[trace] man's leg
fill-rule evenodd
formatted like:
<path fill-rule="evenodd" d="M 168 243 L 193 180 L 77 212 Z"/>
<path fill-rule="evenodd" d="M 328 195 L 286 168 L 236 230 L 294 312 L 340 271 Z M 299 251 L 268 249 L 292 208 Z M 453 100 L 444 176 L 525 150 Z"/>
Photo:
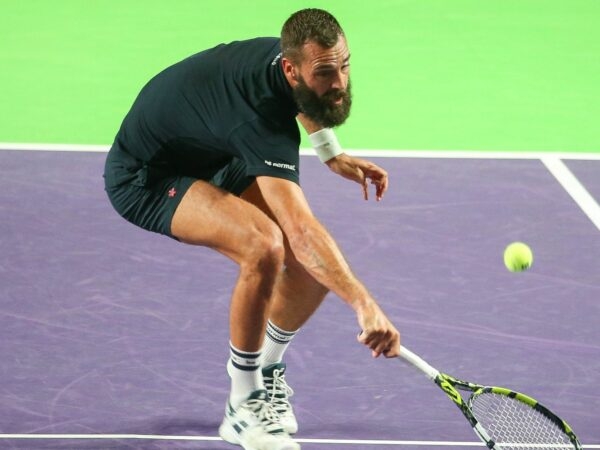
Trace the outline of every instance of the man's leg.
<path fill-rule="evenodd" d="M 181 201 L 172 219 L 171 230 L 173 236 L 185 243 L 210 247 L 234 260 L 240 267 L 239 276 L 232 294 L 230 318 L 230 333 L 232 344 L 241 351 L 256 352 L 261 349 L 266 322 L 275 283 L 283 265 L 284 249 L 281 232 L 277 225 L 258 209 L 233 195 L 202 181 L 196 181 L 190 188 Z"/>
<path fill-rule="evenodd" d="M 268 393 L 270 401 L 280 417 L 280 423 L 284 430 L 291 434 L 295 434 L 298 430 L 298 423 L 290 399 L 295 393 L 288 384 L 286 378 L 286 365 L 283 361 L 284 354 L 298 330 L 311 317 L 323 300 L 328 290 L 318 283 L 291 257 L 286 257 L 286 268 L 280 274 L 274 288 L 271 314 L 268 322 L 264 345 L 262 351 L 262 368 L 263 382 Z M 291 256 L 291 251 L 285 253 Z"/>
<path fill-rule="evenodd" d="M 204 181 L 196 181 L 187 191 L 174 214 L 171 224 L 171 232 L 174 237 L 185 243 L 213 248 L 238 263 L 240 271 L 231 299 L 230 322 L 231 357 L 227 367 L 232 380 L 232 388 L 224 420 L 219 429 L 219 433 L 224 440 L 247 449 L 299 450 L 300 446 L 289 438 L 280 425 L 264 390 L 260 368 L 260 354 L 275 283 L 282 268 L 284 257 L 284 247 L 282 235 L 278 226 L 256 207 L 233 195 Z"/>
<path fill-rule="evenodd" d="M 282 427 L 290 434 L 297 433 L 298 425 L 289 398 L 293 395 L 293 391 L 287 383 L 285 376 L 286 366 L 282 361 L 285 352 L 296 332 L 313 315 L 328 293 L 328 289 L 316 281 L 295 259 L 284 237 L 286 246 L 285 267 L 278 276 L 273 290 L 272 304 L 263 351 L 262 371 L 264 384 L 269 394 L 269 400 L 279 414 Z M 242 193 L 242 198 L 255 205 L 272 218 L 274 218 L 265 202 L 256 182 Z"/>

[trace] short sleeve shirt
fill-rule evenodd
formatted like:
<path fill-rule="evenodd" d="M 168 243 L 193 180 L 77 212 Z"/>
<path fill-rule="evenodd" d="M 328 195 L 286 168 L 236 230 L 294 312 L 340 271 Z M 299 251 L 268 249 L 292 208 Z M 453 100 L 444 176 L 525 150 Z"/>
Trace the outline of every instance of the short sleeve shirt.
<path fill-rule="evenodd" d="M 121 125 L 110 153 L 105 174 L 107 185 L 117 185 L 128 181 L 143 185 L 163 176 L 182 175 L 208 179 L 235 158 L 244 161 L 247 176 L 265 175 L 287 179 L 299 183 L 299 154 L 300 134 L 295 118 L 298 112 L 290 87 L 282 71 L 280 41 L 276 38 L 257 38 L 217 46 L 189 57 L 159 73 L 144 86 Z"/>

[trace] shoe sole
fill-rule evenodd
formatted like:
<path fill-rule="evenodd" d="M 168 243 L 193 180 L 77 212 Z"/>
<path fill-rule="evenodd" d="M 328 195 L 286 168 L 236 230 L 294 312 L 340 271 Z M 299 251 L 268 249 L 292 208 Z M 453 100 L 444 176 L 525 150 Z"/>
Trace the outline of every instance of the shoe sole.
<path fill-rule="evenodd" d="M 293 426 L 282 424 L 281 424 L 284 431 L 290 435 L 291 435 L 297 434 L 298 431 L 298 427 L 297 426 Z"/>
<path fill-rule="evenodd" d="M 290 435 L 296 434 L 298 431 L 298 425 L 296 421 L 281 419 L 280 424 L 284 430 L 286 432 Z"/>
<path fill-rule="evenodd" d="M 233 428 L 231 424 L 225 418 L 219 428 L 219 434 L 222 439 L 228 443 L 241 446 L 245 450 L 260 450 L 253 446 L 245 446 L 240 443 L 237 432 Z M 283 446 L 278 450 L 300 450 L 300 445 L 296 443 L 291 444 Z"/>
<path fill-rule="evenodd" d="M 222 439 L 227 442 L 236 445 L 240 445 L 239 440 L 235 431 L 229 422 L 225 418 L 219 428 L 219 434 Z M 249 450 L 254 450 L 252 449 L 246 449 Z"/>

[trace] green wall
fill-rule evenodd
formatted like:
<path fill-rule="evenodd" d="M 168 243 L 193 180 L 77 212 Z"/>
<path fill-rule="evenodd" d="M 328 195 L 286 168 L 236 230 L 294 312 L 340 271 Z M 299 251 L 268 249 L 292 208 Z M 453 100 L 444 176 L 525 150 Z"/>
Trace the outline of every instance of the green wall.
<path fill-rule="evenodd" d="M 264 35 L 277 35 L 283 21 L 296 9 L 319 6 L 334 12 L 347 32 L 352 58 L 352 74 L 355 100 L 352 116 L 338 132 L 344 147 L 367 149 L 531 150 L 600 152 L 600 0 L 392 0 L 370 1 L 340 0 L 315 3 L 275 0 L 240 0 L 212 2 L 197 0 L 2 0 L 0 36 L 0 142 L 110 144 L 121 120 L 141 86 L 158 71 L 192 53 L 221 42 Z"/>

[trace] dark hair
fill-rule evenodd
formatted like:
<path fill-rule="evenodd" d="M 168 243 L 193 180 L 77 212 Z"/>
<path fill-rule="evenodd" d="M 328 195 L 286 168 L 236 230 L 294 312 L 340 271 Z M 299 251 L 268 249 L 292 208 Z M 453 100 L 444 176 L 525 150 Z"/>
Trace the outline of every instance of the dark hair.
<path fill-rule="evenodd" d="M 283 56 L 291 60 L 296 63 L 300 62 L 302 46 L 309 41 L 313 41 L 326 48 L 333 47 L 344 33 L 340 25 L 333 15 L 326 11 L 320 9 L 310 8 L 298 11 L 292 14 L 283 25 L 281 33 L 281 47 Z"/>

